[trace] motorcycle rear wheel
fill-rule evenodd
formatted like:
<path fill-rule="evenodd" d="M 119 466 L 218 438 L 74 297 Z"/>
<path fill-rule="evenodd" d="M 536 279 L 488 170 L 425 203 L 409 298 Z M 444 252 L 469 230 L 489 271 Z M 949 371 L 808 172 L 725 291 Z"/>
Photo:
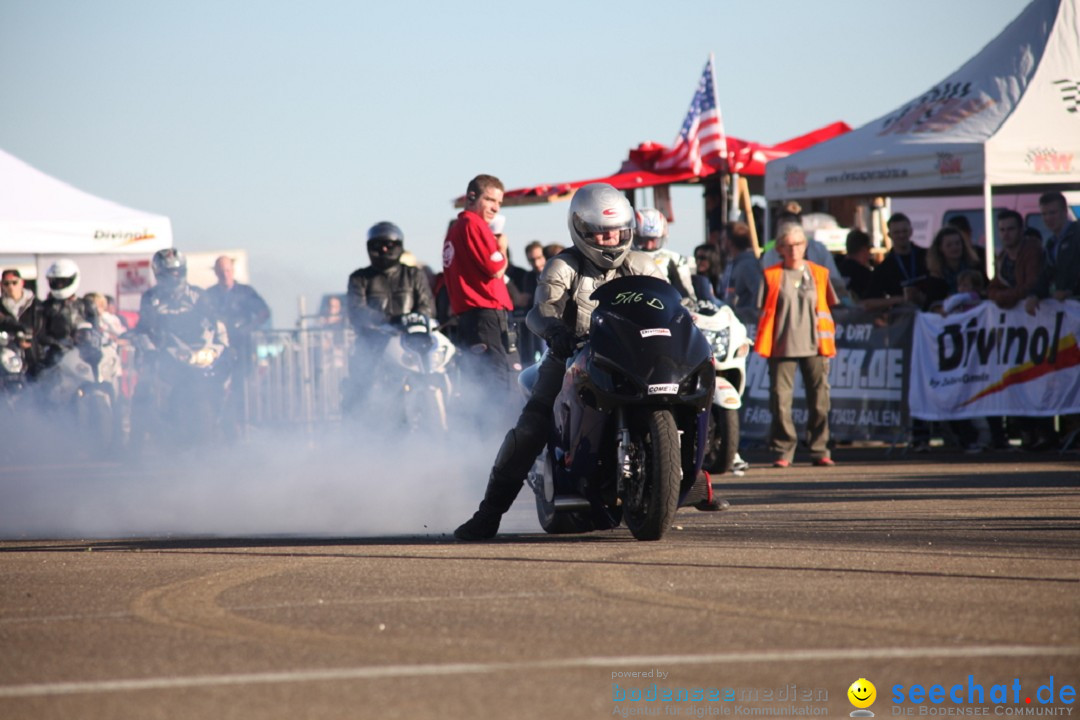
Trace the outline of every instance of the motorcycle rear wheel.
<path fill-rule="evenodd" d="M 536 499 L 537 518 L 542 529 L 549 534 L 575 534 L 589 532 L 594 529 L 594 525 L 588 513 L 580 512 L 556 512 L 554 503 L 546 498 L 543 489 L 533 488 Z M 544 453 L 538 459 L 533 472 L 552 473 L 550 449 L 545 449 Z M 542 462 L 547 463 L 546 467 L 540 467 Z"/>
<path fill-rule="evenodd" d="M 636 539 L 646 541 L 659 540 L 672 524 L 677 510 L 681 483 L 683 475 L 678 428 L 670 409 L 650 410 L 647 417 L 647 426 L 632 432 L 633 440 L 639 452 L 640 463 L 635 477 L 628 480 L 624 516 L 627 526 Z"/>

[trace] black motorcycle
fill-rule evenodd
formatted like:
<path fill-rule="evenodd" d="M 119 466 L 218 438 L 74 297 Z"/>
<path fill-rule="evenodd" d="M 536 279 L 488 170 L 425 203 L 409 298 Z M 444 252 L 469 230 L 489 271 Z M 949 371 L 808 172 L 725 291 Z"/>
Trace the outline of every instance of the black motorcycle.
<path fill-rule="evenodd" d="M 671 525 L 678 507 L 700 500 L 707 477 L 701 471 L 715 380 L 711 347 L 681 304 L 681 295 L 669 284 L 653 277 L 633 276 L 614 279 L 597 289 L 591 297 L 599 304 L 592 314 L 589 339 L 570 361 L 555 405 L 552 437 L 528 477 L 535 494 L 540 525 L 548 533 L 573 533 L 617 527 L 623 520 L 637 540 L 659 540 Z"/>
<path fill-rule="evenodd" d="M 138 344 L 141 357 L 138 382 L 132 413 L 131 443 L 134 452 L 141 452 L 148 440 L 166 447 L 172 445 L 183 447 L 204 444 L 221 436 L 225 401 L 230 389 L 234 358 L 229 348 L 216 340 L 212 329 L 203 327 L 191 332 L 166 332 L 157 338 L 160 345 L 149 345 L 144 341 Z"/>

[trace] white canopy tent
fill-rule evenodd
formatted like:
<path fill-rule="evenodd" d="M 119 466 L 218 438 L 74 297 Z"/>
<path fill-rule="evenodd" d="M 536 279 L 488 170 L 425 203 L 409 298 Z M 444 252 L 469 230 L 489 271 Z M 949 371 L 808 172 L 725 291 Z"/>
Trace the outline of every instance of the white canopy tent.
<path fill-rule="evenodd" d="M 1066 189 L 1080 187 L 1080 20 L 1077 0 L 1035 0 L 979 53 L 949 77 L 901 107 L 849 133 L 767 164 L 764 190 L 769 201 L 841 196 L 882 196 L 904 194 L 984 194 L 986 228 L 992 228 L 992 189 L 1019 190 L 1050 186 Z M 993 252 L 987 252 L 988 272 L 992 274 Z"/>
<path fill-rule="evenodd" d="M 79 190 L 36 169 L 0 149 L 0 265 L 16 264 L 20 258 L 32 257 L 39 278 L 57 257 L 72 257 L 80 266 L 80 290 L 116 294 L 118 285 L 118 262 L 128 265 L 148 259 L 155 251 L 173 245 L 171 225 L 167 217 L 129 208 Z"/>

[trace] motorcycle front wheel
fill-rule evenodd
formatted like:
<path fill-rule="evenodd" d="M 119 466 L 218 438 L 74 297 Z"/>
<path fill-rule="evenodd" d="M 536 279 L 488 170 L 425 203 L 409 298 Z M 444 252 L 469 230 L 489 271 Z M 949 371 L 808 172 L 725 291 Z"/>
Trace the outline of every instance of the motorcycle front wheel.
<path fill-rule="evenodd" d="M 717 474 L 722 474 L 731 472 L 735 456 L 738 450 L 740 426 L 738 410 L 713 407 L 710 411 L 710 418 L 708 451 L 704 465 L 708 471 Z"/>
<path fill-rule="evenodd" d="M 683 474 L 678 429 L 670 409 L 650 410 L 640 428 L 632 428 L 633 453 L 637 472 L 627 481 L 624 518 L 634 538 L 644 541 L 659 540 L 671 525 L 677 512 L 680 487 Z"/>
<path fill-rule="evenodd" d="M 99 390 L 91 390 L 79 399 L 79 414 L 80 426 L 87 431 L 85 436 L 89 442 L 91 451 L 100 457 L 104 457 L 113 449 L 115 430 L 115 422 L 112 398 L 106 392 Z"/>

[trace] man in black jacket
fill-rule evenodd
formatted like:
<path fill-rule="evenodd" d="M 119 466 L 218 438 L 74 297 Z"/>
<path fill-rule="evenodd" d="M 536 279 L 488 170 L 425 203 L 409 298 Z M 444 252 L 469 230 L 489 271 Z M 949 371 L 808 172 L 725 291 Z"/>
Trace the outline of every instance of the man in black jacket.
<path fill-rule="evenodd" d="M 913 303 L 921 307 L 927 301 L 922 289 L 928 276 L 926 265 L 926 251 L 912 242 L 913 229 L 910 219 L 902 213 L 894 213 L 886 223 L 892 244 L 891 250 L 874 270 L 863 301 L 864 308 L 873 312 L 883 311 L 904 303 Z"/>
<path fill-rule="evenodd" d="M 1027 298 L 1025 306 L 1028 313 L 1033 315 L 1039 304 L 1039 299 L 1051 298 L 1061 301 L 1080 298 L 1080 221 L 1070 221 L 1068 203 L 1061 192 L 1049 192 L 1042 195 L 1039 200 L 1041 215 L 1049 233 L 1044 242 L 1044 262 L 1042 274 L 1034 292 Z"/>
<path fill-rule="evenodd" d="M 356 333 L 356 346 L 350 361 L 350 386 L 343 401 L 343 410 L 348 413 L 356 410 L 365 397 L 374 375 L 377 371 L 389 336 L 377 330 L 380 326 L 393 322 L 410 313 L 419 313 L 431 318 L 435 311 L 431 290 L 425 274 L 420 268 L 403 265 L 400 260 L 404 249 L 404 234 L 398 226 L 389 222 L 379 222 L 368 230 L 367 251 L 372 265 L 354 271 L 349 277 L 347 296 L 347 312 L 349 320 Z"/>
<path fill-rule="evenodd" d="M 44 319 L 42 302 L 35 297 L 33 292 L 24 287 L 24 281 L 18 269 L 4 269 L 2 275 L 0 297 L 0 329 L 14 335 L 21 332 L 25 335 L 19 342 L 27 354 L 27 367 L 34 368 L 37 358 L 37 338 Z"/>
<path fill-rule="evenodd" d="M 219 282 L 205 290 L 206 297 L 228 330 L 229 344 L 236 362 L 231 389 L 226 406 L 226 421 L 223 426 L 230 440 L 243 433 L 246 427 L 249 384 L 255 365 L 257 352 L 252 333 L 268 321 L 271 314 L 267 303 L 253 287 L 236 281 L 234 259 L 223 255 L 216 258 L 214 270 Z"/>

